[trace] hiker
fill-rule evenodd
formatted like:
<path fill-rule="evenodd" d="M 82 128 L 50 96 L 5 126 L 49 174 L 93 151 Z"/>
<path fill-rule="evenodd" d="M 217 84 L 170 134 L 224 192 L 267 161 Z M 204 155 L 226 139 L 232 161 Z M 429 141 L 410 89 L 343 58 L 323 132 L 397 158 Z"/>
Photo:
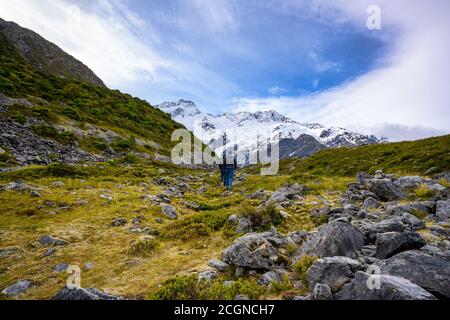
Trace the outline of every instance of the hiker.
<path fill-rule="evenodd" d="M 228 163 L 227 160 L 226 153 L 224 152 L 223 158 L 224 182 L 224 186 L 229 190 L 233 189 L 232 188 L 232 184 L 235 172 L 237 168 L 237 159 L 235 155 L 232 162 L 233 163 Z"/>
<path fill-rule="evenodd" d="M 219 168 L 221 176 L 221 183 L 224 183 L 225 170 L 224 169 L 225 165 L 223 164 L 219 164 Z"/>

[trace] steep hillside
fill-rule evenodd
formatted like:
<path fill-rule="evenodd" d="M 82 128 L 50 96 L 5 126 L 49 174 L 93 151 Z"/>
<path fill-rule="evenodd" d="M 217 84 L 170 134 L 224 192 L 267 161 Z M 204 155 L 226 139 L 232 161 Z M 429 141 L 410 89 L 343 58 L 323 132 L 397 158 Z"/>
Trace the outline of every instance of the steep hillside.
<path fill-rule="evenodd" d="M 386 172 L 431 175 L 445 171 L 450 169 L 450 135 L 438 137 L 415 141 L 363 146 L 355 148 L 343 148 L 323 150 L 305 159 L 289 159 L 281 162 L 281 167 L 283 172 L 297 175 L 303 175 L 308 174 L 315 175 L 338 176 L 352 176 L 358 172 L 363 171 L 374 173 L 377 169 L 382 169 Z"/>
<path fill-rule="evenodd" d="M 21 27 L 13 22 L 8 22 L 0 18 L 0 33 L 11 43 L 13 47 L 17 49 L 21 57 L 32 66 L 36 70 L 77 80 L 88 82 L 95 85 L 104 86 L 102 80 L 93 73 L 87 66 L 62 50 L 54 44 L 48 41 L 35 32 Z"/>
<path fill-rule="evenodd" d="M 153 107 L 147 102 L 115 90 L 70 78 L 65 78 L 37 70 L 29 64 L 12 42 L 0 32 L 0 120 L 2 127 L 0 135 L 0 146 L 10 154 L 11 158 L 4 162 L 2 166 L 10 166 L 16 164 L 46 164 L 58 160 L 69 162 L 76 162 L 80 160 L 106 159 L 125 155 L 131 151 L 153 155 L 168 155 L 172 144 L 170 140 L 172 131 L 183 126 L 170 119 L 169 115 Z M 5 154 L 1 158 L 5 160 Z"/>

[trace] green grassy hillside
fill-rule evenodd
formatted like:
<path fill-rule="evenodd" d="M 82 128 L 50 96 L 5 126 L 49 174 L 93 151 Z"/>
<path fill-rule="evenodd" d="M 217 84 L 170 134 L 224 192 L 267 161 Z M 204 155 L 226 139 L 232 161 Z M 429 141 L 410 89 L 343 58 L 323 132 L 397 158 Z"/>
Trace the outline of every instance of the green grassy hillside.
<path fill-rule="evenodd" d="M 8 40 L 0 34 L 0 92 L 11 98 L 25 98 L 34 104 L 33 108 L 21 106 L 11 106 L 8 114 L 15 119 L 23 120 L 31 116 L 51 122 L 57 122 L 62 119 L 67 119 L 76 123 L 81 129 L 88 123 L 104 128 L 111 129 L 127 137 L 133 136 L 155 142 L 160 146 L 159 153 L 168 154 L 171 144 L 170 139 L 172 131 L 183 126 L 171 120 L 170 116 L 155 108 L 145 101 L 117 91 L 87 83 L 48 74 L 37 71 L 24 61 Z"/>
<path fill-rule="evenodd" d="M 353 176 L 358 172 L 362 171 L 373 173 L 378 169 L 382 169 L 386 172 L 404 174 L 415 174 L 430 175 L 448 170 L 450 170 L 450 135 L 438 137 L 415 141 L 362 146 L 357 148 L 349 148 L 329 149 L 321 151 L 316 154 L 304 159 L 288 159 L 281 162 L 281 171 L 294 175 L 335 176 Z"/>

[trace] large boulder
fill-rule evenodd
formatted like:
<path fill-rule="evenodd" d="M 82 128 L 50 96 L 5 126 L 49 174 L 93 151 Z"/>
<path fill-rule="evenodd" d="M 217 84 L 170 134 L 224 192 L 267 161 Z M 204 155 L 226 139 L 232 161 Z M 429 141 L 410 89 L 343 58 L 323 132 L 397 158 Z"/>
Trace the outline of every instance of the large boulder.
<path fill-rule="evenodd" d="M 355 272 L 362 269 L 362 263 L 356 260 L 346 257 L 327 257 L 316 260 L 307 272 L 307 278 L 310 290 L 314 289 L 319 283 L 328 285 L 332 292 L 337 292 L 354 277 Z"/>
<path fill-rule="evenodd" d="M 438 217 L 439 221 L 448 221 L 450 218 L 450 200 L 441 200 L 436 203 L 436 216 Z"/>
<path fill-rule="evenodd" d="M 348 222 L 343 220 L 335 220 L 321 227 L 318 232 L 312 235 L 296 253 L 293 260 L 297 261 L 306 255 L 310 256 L 327 257 L 337 256 L 356 257 L 356 252 L 361 250 L 361 248 L 364 244 L 364 237 L 362 233 Z"/>
<path fill-rule="evenodd" d="M 1 293 L 9 297 L 15 297 L 26 292 L 31 287 L 36 284 L 32 281 L 28 280 L 21 280 L 17 282 L 12 284 L 3 290 L 2 291 Z"/>
<path fill-rule="evenodd" d="M 449 261 L 435 255 L 432 256 L 420 251 L 415 250 L 400 253 L 388 259 L 377 262 L 378 265 L 382 274 L 387 274 L 402 277 L 422 287 L 436 296 L 441 297 L 450 298 L 450 272 Z"/>
<path fill-rule="evenodd" d="M 379 222 L 373 223 L 369 223 L 363 224 L 360 228 L 367 240 L 373 243 L 376 239 L 376 235 L 380 233 L 393 232 L 401 232 L 405 230 L 405 226 L 402 219 L 398 217 L 387 219 Z"/>
<path fill-rule="evenodd" d="M 412 190 L 420 186 L 421 185 L 426 185 L 430 190 L 435 191 L 441 191 L 445 190 L 445 187 L 433 180 L 424 178 L 417 176 L 405 176 L 398 179 L 394 182 L 394 183 L 402 189 L 408 191 L 408 190 Z"/>
<path fill-rule="evenodd" d="M 282 236 L 274 232 L 266 232 L 262 233 L 250 233 L 235 240 L 232 245 L 225 250 L 222 255 L 222 259 L 224 262 L 239 268 L 245 268 L 259 270 L 269 270 L 277 266 L 281 261 L 279 254 L 279 247 L 288 243 L 288 241 Z"/>
<path fill-rule="evenodd" d="M 87 289 L 75 287 L 69 288 L 70 287 L 65 287 L 59 291 L 55 296 L 50 299 L 53 300 L 119 300 L 119 297 L 107 294 L 95 288 L 89 288 Z"/>
<path fill-rule="evenodd" d="M 414 213 L 426 216 L 432 213 L 432 208 L 434 207 L 434 203 L 432 202 L 414 202 L 416 203 L 412 203 L 405 205 L 396 206 L 389 208 L 389 209 L 387 213 L 390 215 L 400 216 L 404 213 L 408 213 L 412 214 Z"/>
<path fill-rule="evenodd" d="M 423 178 L 418 176 L 405 176 L 398 178 L 394 183 L 401 188 L 405 190 L 417 188 L 419 185 L 424 184 L 426 183 L 426 179 Z"/>
<path fill-rule="evenodd" d="M 394 184 L 391 179 L 374 179 L 365 181 L 365 184 L 368 190 L 376 195 L 379 200 L 386 201 L 392 201 L 401 199 L 405 198 L 405 195 L 401 189 L 401 188 Z"/>
<path fill-rule="evenodd" d="M 405 232 L 401 233 L 397 232 L 389 232 L 387 233 L 382 233 L 377 235 L 376 244 L 376 251 L 375 256 L 379 259 L 386 259 L 391 257 L 401 252 L 409 250 L 419 249 L 426 245 L 426 241 L 417 233 L 413 232 Z"/>
<path fill-rule="evenodd" d="M 355 275 L 354 279 L 349 283 L 345 285 L 341 291 L 334 295 L 335 300 L 435 300 L 434 296 L 419 286 L 404 278 L 388 275 L 373 275 L 360 271 L 358 271 Z M 374 282 L 379 281 L 379 287 L 373 286 L 369 286 L 371 278 L 369 277 L 376 277 Z"/>
<path fill-rule="evenodd" d="M 270 198 L 269 197 L 269 202 L 277 203 L 281 203 L 286 202 L 292 200 L 297 200 L 301 199 L 301 197 L 305 195 L 307 191 L 307 189 L 304 185 L 295 184 L 290 186 L 280 188 L 273 192 Z"/>

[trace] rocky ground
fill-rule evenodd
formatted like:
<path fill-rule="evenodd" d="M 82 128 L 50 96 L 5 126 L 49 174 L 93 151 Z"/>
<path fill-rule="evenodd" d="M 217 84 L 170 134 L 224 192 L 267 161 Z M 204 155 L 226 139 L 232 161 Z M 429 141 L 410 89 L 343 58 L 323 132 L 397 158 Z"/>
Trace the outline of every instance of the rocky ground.
<path fill-rule="evenodd" d="M 0 239 L 0 289 L 6 299 L 253 299 L 285 299 L 294 300 L 317 299 L 446 299 L 450 297 L 449 181 L 448 172 L 433 179 L 411 176 L 399 177 L 379 171 L 373 176 L 363 173 L 358 174 L 356 179 L 315 180 L 305 184 L 294 183 L 288 176 L 268 177 L 239 174 L 234 192 L 227 192 L 218 186 L 217 173 L 184 168 L 182 172 L 172 172 L 155 168 L 152 178 L 143 179 L 123 173 L 110 174 L 106 177 L 70 178 L 39 178 L 16 181 L 19 173 L 10 173 L 0 188 Z M 89 289 L 65 287 L 72 265 L 78 266 L 82 273 L 82 286 Z"/>

